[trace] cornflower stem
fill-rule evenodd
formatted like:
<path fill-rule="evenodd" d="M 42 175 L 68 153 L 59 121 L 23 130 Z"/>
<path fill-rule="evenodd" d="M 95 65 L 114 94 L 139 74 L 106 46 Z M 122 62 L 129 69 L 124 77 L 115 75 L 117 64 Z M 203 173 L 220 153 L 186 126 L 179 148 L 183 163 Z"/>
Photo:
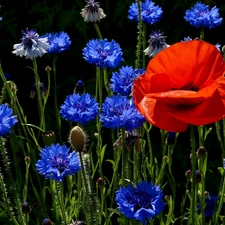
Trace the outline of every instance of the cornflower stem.
<path fill-rule="evenodd" d="M 44 130 L 45 132 L 45 118 L 44 114 L 43 105 L 40 89 L 40 80 L 37 69 L 37 64 L 35 59 L 31 62 L 33 62 L 33 69 L 35 77 L 35 81 L 37 93 L 38 103 L 39 110 L 40 124 L 40 128 Z"/>
<path fill-rule="evenodd" d="M 141 179 L 141 175 L 140 160 L 140 155 L 139 151 L 141 151 L 137 149 L 136 144 L 134 147 L 133 156 L 134 160 L 133 173 L 133 181 L 139 181 L 140 177 Z"/>
<path fill-rule="evenodd" d="M 25 214 L 24 216 L 25 218 L 25 224 L 28 225 L 29 219 L 29 214 Z"/>
<path fill-rule="evenodd" d="M 112 192 L 114 196 L 116 186 L 117 184 L 116 180 L 119 168 L 119 164 L 121 157 L 123 149 L 121 148 L 120 148 L 115 152 L 117 153 L 117 157 L 114 158 L 116 158 L 115 161 L 114 167 L 113 176 L 111 180 L 111 182 L 107 191 L 106 196 L 110 196 L 110 195 Z M 111 201 L 110 208 L 112 208 L 112 203 L 113 205 L 114 201 L 115 200 Z"/>
<path fill-rule="evenodd" d="M 105 206 L 105 186 L 104 188 L 100 188 L 100 196 L 101 196 L 100 200 L 100 204 L 99 217 L 99 224 L 101 225 L 102 223 L 102 218 Z"/>
<path fill-rule="evenodd" d="M 204 27 L 202 25 L 200 33 L 200 40 L 203 40 L 204 38 Z"/>
<path fill-rule="evenodd" d="M 26 202 L 27 198 L 27 194 L 28 184 L 29 170 L 30 163 L 27 159 L 27 161 L 25 161 L 26 166 L 25 179 L 25 183 L 23 191 L 23 202 Z"/>
<path fill-rule="evenodd" d="M 220 145 L 220 146 L 222 150 L 222 158 L 224 158 L 224 143 L 221 136 L 220 129 L 220 121 L 216 122 L 215 123 L 216 128 L 216 132 Z"/>
<path fill-rule="evenodd" d="M 144 129 L 146 130 L 147 140 L 148 147 L 150 155 L 149 157 L 150 159 L 150 163 L 149 167 L 151 168 L 150 174 L 151 180 L 154 180 L 154 173 L 153 168 L 154 170 L 153 161 L 153 152 L 150 136 L 150 131 L 152 126 L 150 125 L 149 129 L 148 126 L 148 124 L 146 122 L 142 125 L 144 125 Z"/>
<path fill-rule="evenodd" d="M 195 141 L 194 130 L 194 126 L 192 125 L 190 125 L 190 135 L 192 150 L 192 158 L 191 156 L 192 162 L 192 184 L 191 191 L 192 189 L 191 204 L 191 224 L 195 224 L 196 214 L 196 203 L 197 205 L 196 198 L 196 187 L 197 189 L 196 180 L 196 148 Z"/>
<path fill-rule="evenodd" d="M 88 185 L 85 173 L 84 165 L 82 157 L 82 152 L 79 152 L 80 161 L 81 163 L 82 173 L 83 181 L 85 189 L 85 193 L 87 197 L 87 200 L 90 212 L 90 221 L 94 221 L 93 218 L 94 218 L 93 213 L 93 212 L 90 200 L 88 188 Z"/>
<path fill-rule="evenodd" d="M 51 193 L 53 200 L 53 208 L 54 208 L 53 212 L 55 213 L 54 216 L 56 223 L 60 223 L 58 205 L 59 207 L 59 204 L 57 196 L 57 188 L 56 183 L 55 181 L 50 179 L 50 187 Z"/>
<path fill-rule="evenodd" d="M 176 183 L 173 175 L 172 168 L 172 157 L 174 146 L 175 145 L 168 145 L 168 163 L 169 173 L 171 178 L 170 181 L 171 179 L 170 185 L 171 183 L 172 192 L 173 196 L 173 200 L 170 202 L 172 202 L 171 207 L 171 211 L 170 209 L 171 215 L 172 215 L 174 211 L 175 204 L 176 194 Z M 173 218 L 169 218 L 171 222 L 171 220 Z"/>
<path fill-rule="evenodd" d="M 55 112 L 56 124 L 58 132 L 60 143 L 61 141 L 61 119 L 59 114 L 59 110 L 57 98 L 57 71 L 56 67 L 57 55 L 54 55 L 53 58 L 53 79 L 54 95 L 54 102 Z M 46 71 L 48 72 L 48 86 L 49 84 L 50 85 L 50 78 L 49 80 L 50 75 L 50 71 Z M 50 87 L 50 86 L 49 86 L 48 91 L 49 91 Z"/>
<path fill-rule="evenodd" d="M 109 84 L 108 75 L 106 67 L 103 71 L 104 75 L 104 83 L 108 96 L 110 96 L 112 92 L 110 91 Z"/>
<path fill-rule="evenodd" d="M 121 185 L 124 186 L 125 186 L 126 173 L 127 159 L 127 150 L 125 144 L 125 131 L 126 130 L 122 129 L 122 147 L 123 145 L 122 150 L 122 170 Z"/>
<path fill-rule="evenodd" d="M 97 124 L 96 122 L 97 128 L 97 134 L 98 132 L 97 141 L 97 145 L 96 150 L 98 157 L 99 169 L 99 173 L 101 177 L 103 176 L 102 167 L 102 161 L 101 157 L 102 145 L 101 128 L 101 124 L 99 116 L 97 118 Z M 103 89 L 102 84 L 101 69 L 98 67 L 96 67 L 96 81 L 98 85 L 97 90 L 99 91 L 97 92 L 96 93 L 96 98 L 97 96 L 99 97 L 95 99 L 97 100 L 98 98 L 99 105 L 100 111 L 102 107 L 103 97 Z"/>
<path fill-rule="evenodd" d="M 99 39 L 102 39 L 102 36 L 99 28 L 96 22 L 94 22 L 94 26 L 98 35 Z"/>
<path fill-rule="evenodd" d="M 139 0 L 137 0 L 138 8 L 138 22 L 139 20 L 138 25 L 138 40 L 136 54 L 137 57 L 135 63 L 135 67 L 138 68 L 140 67 L 141 48 L 142 40 L 142 34 L 143 36 L 142 32 L 143 24 L 141 17 L 141 1 Z"/>
<path fill-rule="evenodd" d="M 221 188 L 221 190 L 218 197 L 219 201 L 218 207 L 214 215 L 213 222 L 213 224 L 217 224 L 218 222 L 219 215 L 221 211 L 223 204 L 224 200 L 225 188 L 225 169 L 223 175 L 223 180 L 222 184 L 220 188 Z"/>

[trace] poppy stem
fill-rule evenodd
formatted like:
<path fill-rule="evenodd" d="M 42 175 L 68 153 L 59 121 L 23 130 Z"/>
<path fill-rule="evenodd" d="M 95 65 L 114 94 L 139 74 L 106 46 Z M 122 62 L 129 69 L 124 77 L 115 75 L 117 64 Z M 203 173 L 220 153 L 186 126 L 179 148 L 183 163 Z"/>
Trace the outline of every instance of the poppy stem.
<path fill-rule="evenodd" d="M 192 157 L 191 155 L 192 163 L 192 186 L 191 191 L 192 189 L 191 207 L 191 224 L 195 224 L 196 206 L 196 174 L 196 148 L 194 132 L 194 126 L 192 125 L 190 125 L 190 134 L 192 150 Z"/>

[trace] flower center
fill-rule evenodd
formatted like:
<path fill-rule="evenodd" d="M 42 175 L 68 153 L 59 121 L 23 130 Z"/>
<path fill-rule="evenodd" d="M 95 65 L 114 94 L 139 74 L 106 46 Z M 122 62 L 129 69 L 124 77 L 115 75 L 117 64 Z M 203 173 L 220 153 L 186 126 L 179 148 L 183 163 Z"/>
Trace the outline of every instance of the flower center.
<path fill-rule="evenodd" d="M 58 169 L 60 172 L 61 173 L 67 168 L 68 168 L 69 159 L 68 161 L 68 159 L 63 156 L 65 155 L 59 154 L 59 156 L 57 156 L 53 155 L 51 160 L 50 161 L 53 167 Z"/>
<path fill-rule="evenodd" d="M 185 85 L 179 88 L 171 88 L 171 90 L 188 90 L 196 92 L 200 91 L 199 90 L 199 88 L 195 85 L 193 81 L 186 83 Z"/>
<path fill-rule="evenodd" d="M 108 50 L 105 50 L 99 49 L 98 52 L 103 59 L 105 59 L 109 56 L 112 55 L 112 52 Z"/>
<path fill-rule="evenodd" d="M 133 195 L 131 197 L 130 195 L 130 200 L 128 200 L 129 202 L 130 203 L 134 205 L 134 208 L 136 211 L 142 208 L 147 208 L 145 209 L 149 208 L 152 209 L 152 205 L 151 202 L 152 200 L 148 194 L 144 192 L 141 192 L 135 191 Z"/>

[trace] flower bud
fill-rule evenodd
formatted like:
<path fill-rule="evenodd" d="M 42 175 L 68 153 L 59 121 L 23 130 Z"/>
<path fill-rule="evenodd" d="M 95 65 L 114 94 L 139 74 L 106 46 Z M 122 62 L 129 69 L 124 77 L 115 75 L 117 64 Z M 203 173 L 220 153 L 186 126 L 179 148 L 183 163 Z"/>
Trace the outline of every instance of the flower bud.
<path fill-rule="evenodd" d="M 206 151 L 205 147 L 202 146 L 201 145 L 197 151 L 197 157 L 200 158 L 200 157 L 204 158 L 206 154 L 207 151 Z"/>
<path fill-rule="evenodd" d="M 202 175 L 201 174 L 197 169 L 195 175 L 196 173 L 196 182 L 199 183 L 202 181 Z"/>
<path fill-rule="evenodd" d="M 29 203 L 25 202 L 22 204 L 22 212 L 25 214 L 29 214 L 31 211 L 31 205 L 30 207 Z"/>
<path fill-rule="evenodd" d="M 45 69 L 45 71 L 51 71 L 52 70 L 50 66 L 47 66 Z"/>
<path fill-rule="evenodd" d="M 69 143 L 70 143 L 72 148 L 76 150 L 77 152 L 81 152 L 85 150 L 86 137 L 85 133 L 82 128 L 78 127 L 80 126 L 75 126 L 70 132 Z"/>
<path fill-rule="evenodd" d="M 98 188 L 103 189 L 105 187 L 106 183 L 104 179 L 100 177 L 100 179 L 99 177 L 96 183 L 97 187 L 100 187 Z"/>
<path fill-rule="evenodd" d="M 174 132 L 168 132 L 167 138 L 166 139 L 166 143 L 167 145 L 171 145 L 175 144 L 176 140 L 176 133 Z"/>
<path fill-rule="evenodd" d="M 185 174 L 186 177 L 187 175 L 187 178 L 191 179 L 192 174 L 191 170 L 187 170 Z"/>
<path fill-rule="evenodd" d="M 45 220 L 44 218 L 42 225 L 51 225 L 54 224 L 50 221 L 52 220 L 49 220 L 47 217 Z"/>
<path fill-rule="evenodd" d="M 44 146 L 51 146 L 51 144 L 56 144 L 56 140 L 55 133 L 53 130 L 50 130 L 43 132 L 42 136 L 44 144 L 46 145 Z"/>

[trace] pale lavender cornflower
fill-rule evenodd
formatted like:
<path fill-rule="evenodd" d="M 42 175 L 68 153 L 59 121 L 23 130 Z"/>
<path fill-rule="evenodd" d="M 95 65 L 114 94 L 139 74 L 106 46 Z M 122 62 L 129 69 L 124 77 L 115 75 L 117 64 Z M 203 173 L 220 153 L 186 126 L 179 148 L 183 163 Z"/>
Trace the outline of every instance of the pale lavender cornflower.
<path fill-rule="evenodd" d="M 163 36 L 163 33 L 160 32 L 160 30 L 156 31 L 154 31 L 150 34 L 149 38 L 150 38 L 148 42 L 149 42 L 149 46 L 144 50 L 145 55 L 148 55 L 149 57 L 153 57 L 158 53 L 164 49 L 168 48 L 171 45 L 169 45 L 165 42 L 166 36 Z"/>
<path fill-rule="evenodd" d="M 87 0 L 86 3 L 87 3 L 85 7 L 82 9 L 81 14 L 84 19 L 84 21 L 89 22 L 95 22 L 99 21 L 107 16 L 104 13 L 102 8 L 100 8 L 100 4 L 94 0 Z"/>
<path fill-rule="evenodd" d="M 30 59 L 32 60 L 39 56 L 40 58 L 43 54 L 47 53 L 48 47 L 49 49 L 48 39 L 47 37 L 41 38 L 40 38 L 38 33 L 34 30 L 30 30 L 26 29 L 26 31 L 22 31 L 22 40 L 21 38 L 22 43 L 18 44 L 15 44 L 13 47 L 15 50 L 11 52 L 21 57 L 24 56 L 25 56 L 26 59 Z"/>

